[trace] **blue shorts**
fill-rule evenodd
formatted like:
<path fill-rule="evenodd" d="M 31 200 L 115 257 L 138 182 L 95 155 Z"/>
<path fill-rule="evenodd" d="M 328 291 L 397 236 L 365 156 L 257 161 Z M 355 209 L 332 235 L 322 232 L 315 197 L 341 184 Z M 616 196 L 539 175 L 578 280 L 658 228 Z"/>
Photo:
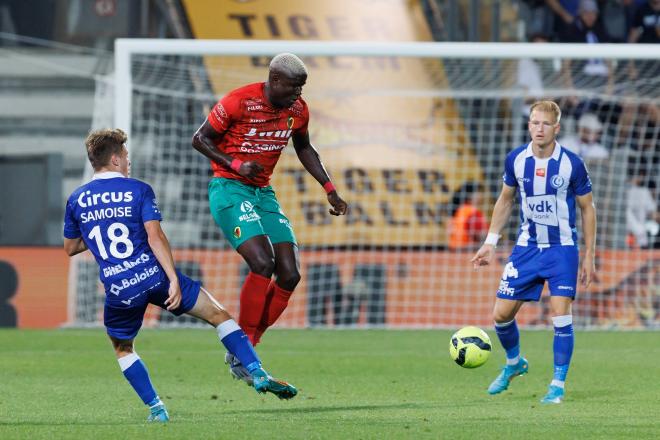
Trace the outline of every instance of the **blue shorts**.
<path fill-rule="evenodd" d="M 164 281 L 154 286 L 143 294 L 140 301 L 125 307 L 118 307 L 105 304 L 104 311 L 104 322 L 108 335 L 121 340 L 129 340 L 135 338 L 142 324 L 144 315 L 148 304 L 154 304 L 166 310 L 165 302 L 168 297 L 169 281 L 166 277 Z M 182 300 L 180 306 L 176 309 L 171 311 L 174 315 L 178 316 L 189 311 L 193 308 L 197 301 L 200 290 L 201 283 L 193 280 L 181 273 L 177 270 L 178 277 L 182 295 Z"/>
<path fill-rule="evenodd" d="M 546 248 L 539 248 L 535 246 L 515 246 L 504 269 L 497 294 L 497 298 L 526 301 L 539 301 L 546 279 L 548 282 L 551 296 L 562 296 L 574 298 L 576 294 L 579 255 L 578 246 L 553 246 Z"/>

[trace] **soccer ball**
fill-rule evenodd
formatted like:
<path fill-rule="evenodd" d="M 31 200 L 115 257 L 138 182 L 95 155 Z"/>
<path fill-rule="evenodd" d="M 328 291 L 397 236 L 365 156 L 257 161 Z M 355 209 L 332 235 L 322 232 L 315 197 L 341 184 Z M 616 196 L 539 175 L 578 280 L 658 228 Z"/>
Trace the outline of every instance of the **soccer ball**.
<path fill-rule="evenodd" d="M 491 351 L 491 342 L 489 337 L 486 332 L 479 328 L 474 326 L 469 326 L 461 329 L 452 335 L 449 346 L 450 357 L 460 366 L 466 368 L 476 368 L 484 364 L 489 358 Z"/>

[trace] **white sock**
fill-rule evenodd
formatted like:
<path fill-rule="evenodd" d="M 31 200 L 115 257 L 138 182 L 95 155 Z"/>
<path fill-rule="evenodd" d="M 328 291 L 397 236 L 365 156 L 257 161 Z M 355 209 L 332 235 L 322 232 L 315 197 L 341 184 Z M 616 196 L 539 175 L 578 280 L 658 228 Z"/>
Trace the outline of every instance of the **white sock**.
<path fill-rule="evenodd" d="M 520 355 L 519 355 L 514 358 L 509 359 L 508 357 L 506 360 L 506 364 L 509 365 L 516 365 L 519 363 L 520 359 Z"/>
<path fill-rule="evenodd" d="M 566 382 L 554 379 L 551 382 L 551 386 L 555 386 L 559 387 L 563 389 L 565 383 Z"/>

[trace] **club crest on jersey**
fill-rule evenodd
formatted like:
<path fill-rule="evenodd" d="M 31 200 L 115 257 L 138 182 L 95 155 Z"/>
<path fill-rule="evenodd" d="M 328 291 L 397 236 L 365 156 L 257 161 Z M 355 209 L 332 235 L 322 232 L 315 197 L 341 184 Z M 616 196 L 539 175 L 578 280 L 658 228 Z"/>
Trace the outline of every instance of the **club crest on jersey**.
<path fill-rule="evenodd" d="M 234 228 L 233 232 L 233 236 L 237 239 L 239 239 L 241 236 L 241 230 L 238 226 Z"/>
<path fill-rule="evenodd" d="M 561 188 L 564 184 L 565 183 L 565 179 L 560 175 L 556 175 L 552 177 L 550 182 L 552 187 L 556 189 L 557 189 Z"/>
<path fill-rule="evenodd" d="M 290 116 L 287 120 L 287 128 L 290 129 L 293 127 L 294 123 L 294 118 Z"/>
<path fill-rule="evenodd" d="M 543 177 L 545 177 L 546 172 L 545 168 L 537 168 L 535 172 L 536 176 Z"/>

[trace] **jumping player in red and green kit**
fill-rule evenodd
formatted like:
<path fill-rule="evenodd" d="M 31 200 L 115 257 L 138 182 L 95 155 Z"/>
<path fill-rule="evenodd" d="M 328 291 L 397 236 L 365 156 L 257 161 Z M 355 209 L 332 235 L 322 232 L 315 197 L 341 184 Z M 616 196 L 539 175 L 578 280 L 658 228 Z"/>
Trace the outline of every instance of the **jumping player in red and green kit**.
<path fill-rule="evenodd" d="M 318 152 L 311 144 L 308 129 L 309 113 L 307 105 L 301 96 L 307 77 L 307 70 L 303 62 L 294 54 L 284 53 L 274 57 L 270 63 L 268 81 L 247 85 L 229 92 L 213 108 L 204 122 L 194 135 L 192 142 L 193 147 L 212 161 L 213 177 L 209 184 L 209 198 L 211 214 L 226 238 L 244 259 L 250 270 L 241 289 L 239 323 L 254 345 L 258 344 L 265 330 L 273 325 L 286 308 L 290 297 L 300 280 L 298 248 L 293 230 L 288 218 L 284 215 L 269 181 L 279 157 L 291 138 L 297 155 L 301 163 L 326 191 L 330 215 L 345 215 L 349 206 L 338 194 L 320 159 Z M 233 377 L 250 382 L 251 377 L 236 358 L 227 352 L 226 359 Z"/>

